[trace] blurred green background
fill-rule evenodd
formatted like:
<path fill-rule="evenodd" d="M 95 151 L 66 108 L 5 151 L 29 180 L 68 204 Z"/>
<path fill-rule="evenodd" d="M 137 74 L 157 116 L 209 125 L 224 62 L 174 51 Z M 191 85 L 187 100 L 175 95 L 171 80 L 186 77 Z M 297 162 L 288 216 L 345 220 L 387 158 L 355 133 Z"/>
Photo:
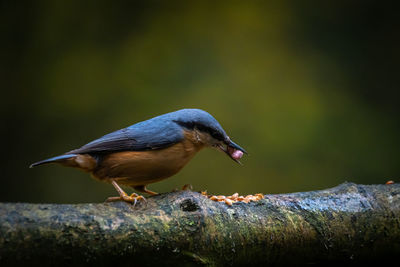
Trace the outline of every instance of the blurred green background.
<path fill-rule="evenodd" d="M 2 96 L 1 113 L 1 137 L 2 143 L 0 201 L 54 202 L 59 203 L 100 202 L 116 193 L 112 186 L 92 180 L 89 175 L 74 169 L 51 165 L 31 169 L 27 168 L 33 162 L 71 150 L 107 133 L 160 114 L 188 107 L 204 109 L 214 115 L 235 142 L 247 149 L 251 155 L 243 159 L 244 166 L 239 166 L 223 154 L 213 150 L 203 150 L 176 176 L 149 186 L 152 191 L 165 192 L 189 183 L 196 189 L 220 194 L 277 193 L 323 189 L 347 181 L 367 184 L 398 180 L 400 168 L 399 161 L 400 110 L 398 94 L 400 49 L 398 11 L 389 5 L 374 1 L 120 1 L 47 1 L 0 1 L 1 56 L 0 67 Z"/>

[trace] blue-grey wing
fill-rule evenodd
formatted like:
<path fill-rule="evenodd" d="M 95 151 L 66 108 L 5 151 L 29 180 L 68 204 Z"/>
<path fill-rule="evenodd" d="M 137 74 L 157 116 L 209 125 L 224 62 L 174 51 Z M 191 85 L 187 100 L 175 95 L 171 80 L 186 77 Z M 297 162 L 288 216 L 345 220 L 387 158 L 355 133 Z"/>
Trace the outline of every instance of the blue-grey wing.
<path fill-rule="evenodd" d="M 158 122 L 145 122 L 139 123 L 123 129 L 113 132 L 91 142 L 77 149 L 68 152 L 68 154 L 72 153 L 85 154 L 108 153 L 122 151 L 139 151 L 159 149 L 170 146 L 179 142 L 184 138 L 182 130 L 178 125 L 173 122 Z"/>

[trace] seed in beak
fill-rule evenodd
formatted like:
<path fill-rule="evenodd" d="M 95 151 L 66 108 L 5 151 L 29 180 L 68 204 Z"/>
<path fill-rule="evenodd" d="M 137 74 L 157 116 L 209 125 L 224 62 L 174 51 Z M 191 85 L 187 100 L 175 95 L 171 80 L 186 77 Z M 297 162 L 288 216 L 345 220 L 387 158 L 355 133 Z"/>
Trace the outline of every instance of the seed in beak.
<path fill-rule="evenodd" d="M 228 146 L 227 151 L 228 149 L 228 152 L 233 159 L 238 160 L 243 157 L 243 152 L 234 148 Z"/>

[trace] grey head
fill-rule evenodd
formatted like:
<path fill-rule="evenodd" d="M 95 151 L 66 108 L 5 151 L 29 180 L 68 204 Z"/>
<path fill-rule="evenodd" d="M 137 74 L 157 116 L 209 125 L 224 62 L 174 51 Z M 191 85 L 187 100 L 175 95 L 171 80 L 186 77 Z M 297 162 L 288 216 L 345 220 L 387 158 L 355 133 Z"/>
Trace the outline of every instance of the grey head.
<path fill-rule="evenodd" d="M 171 113 L 170 112 L 173 121 L 183 127 L 190 130 L 197 130 L 208 134 L 215 139 L 222 142 L 227 142 L 229 138 L 228 136 L 217 120 L 210 114 L 208 112 L 198 109 L 184 109 Z"/>
<path fill-rule="evenodd" d="M 183 127 L 190 130 L 195 130 L 200 131 L 207 134 L 212 137 L 215 141 L 212 145 L 219 149 L 228 155 L 237 162 L 240 162 L 231 154 L 236 150 L 240 151 L 247 154 L 246 150 L 241 147 L 232 141 L 225 131 L 216 119 L 212 115 L 205 111 L 198 109 L 183 109 L 171 113 L 165 114 L 171 116 L 171 120 Z"/>

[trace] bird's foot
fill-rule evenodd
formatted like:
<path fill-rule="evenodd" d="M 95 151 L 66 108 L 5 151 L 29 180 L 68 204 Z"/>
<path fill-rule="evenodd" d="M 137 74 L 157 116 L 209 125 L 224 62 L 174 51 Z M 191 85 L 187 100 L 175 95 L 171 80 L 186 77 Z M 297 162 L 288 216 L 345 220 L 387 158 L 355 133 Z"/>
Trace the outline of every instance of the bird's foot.
<path fill-rule="evenodd" d="M 184 187 L 183 185 L 181 189 L 180 189 L 176 187 L 177 188 L 172 189 L 172 192 L 184 191 L 188 190 L 186 191 L 191 191 L 193 190 L 193 186 L 190 184 L 185 184 Z"/>
<path fill-rule="evenodd" d="M 124 201 L 131 204 L 134 206 L 136 205 L 138 201 L 143 201 L 147 203 L 147 200 L 142 196 L 135 193 L 130 194 L 132 195 L 128 195 L 125 193 L 119 196 L 115 197 L 110 197 L 106 199 L 106 203 L 107 202 Z"/>
<path fill-rule="evenodd" d="M 182 190 L 187 190 L 192 191 L 193 190 L 193 186 L 190 184 L 185 184 L 182 188 Z"/>

